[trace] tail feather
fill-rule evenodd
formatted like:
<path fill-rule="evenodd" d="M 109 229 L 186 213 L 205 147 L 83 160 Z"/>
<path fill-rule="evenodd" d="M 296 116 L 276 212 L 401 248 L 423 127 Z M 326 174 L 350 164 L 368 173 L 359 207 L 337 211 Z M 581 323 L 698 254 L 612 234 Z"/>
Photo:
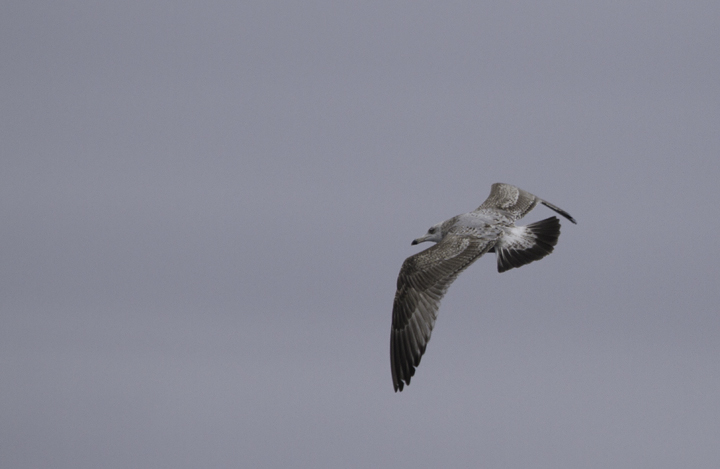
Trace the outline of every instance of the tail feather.
<path fill-rule="evenodd" d="M 557 217 L 552 217 L 529 225 L 513 228 L 510 232 L 503 235 L 494 248 L 497 255 L 498 272 L 502 272 L 519 267 L 543 258 L 552 252 L 558 240 L 560 232 L 560 224 Z"/>

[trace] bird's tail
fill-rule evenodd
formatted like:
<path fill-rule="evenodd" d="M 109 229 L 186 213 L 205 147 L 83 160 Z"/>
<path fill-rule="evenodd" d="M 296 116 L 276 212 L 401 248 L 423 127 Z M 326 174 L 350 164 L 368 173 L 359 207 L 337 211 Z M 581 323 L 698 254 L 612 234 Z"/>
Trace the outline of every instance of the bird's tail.
<path fill-rule="evenodd" d="M 557 243 L 560 232 L 560 224 L 557 217 L 552 217 L 529 225 L 514 227 L 502 236 L 494 248 L 497 255 L 498 272 L 502 272 L 519 267 L 542 258 L 551 253 Z"/>

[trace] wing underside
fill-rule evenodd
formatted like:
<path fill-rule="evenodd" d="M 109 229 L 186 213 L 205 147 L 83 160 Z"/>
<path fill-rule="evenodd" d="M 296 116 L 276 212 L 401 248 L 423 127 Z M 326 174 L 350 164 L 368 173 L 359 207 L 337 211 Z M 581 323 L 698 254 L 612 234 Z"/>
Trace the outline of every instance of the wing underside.
<path fill-rule="evenodd" d="M 440 302 L 450 285 L 464 269 L 492 247 L 494 242 L 483 242 L 467 237 L 450 237 L 430 248 L 406 259 L 399 274 L 393 309 L 391 340 L 391 369 L 395 391 L 402 391 L 405 384 L 409 384 L 429 341 L 435 322 Z"/>

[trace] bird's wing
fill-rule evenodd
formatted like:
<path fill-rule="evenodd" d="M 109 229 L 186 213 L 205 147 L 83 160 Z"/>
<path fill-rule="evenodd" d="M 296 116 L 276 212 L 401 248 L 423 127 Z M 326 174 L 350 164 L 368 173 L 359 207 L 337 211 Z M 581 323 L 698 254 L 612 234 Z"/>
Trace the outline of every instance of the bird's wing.
<path fill-rule="evenodd" d="M 475 211 L 495 211 L 499 210 L 509 213 L 516 220 L 521 218 L 525 215 L 537 205 L 537 203 L 541 203 L 551 209 L 560 214 L 575 224 L 576 222 L 573 217 L 563 210 L 556 206 L 530 193 L 512 185 L 500 183 L 494 183 L 491 187 L 491 192 L 487 199 Z"/>
<path fill-rule="evenodd" d="M 440 302 L 450 285 L 464 269 L 490 249 L 496 240 L 484 240 L 471 237 L 448 235 L 439 243 L 406 259 L 401 268 L 397 282 L 397 289 L 393 306 L 390 352 L 392 377 L 395 391 L 402 391 L 404 384 L 409 384 L 422 357 L 434 326 Z"/>

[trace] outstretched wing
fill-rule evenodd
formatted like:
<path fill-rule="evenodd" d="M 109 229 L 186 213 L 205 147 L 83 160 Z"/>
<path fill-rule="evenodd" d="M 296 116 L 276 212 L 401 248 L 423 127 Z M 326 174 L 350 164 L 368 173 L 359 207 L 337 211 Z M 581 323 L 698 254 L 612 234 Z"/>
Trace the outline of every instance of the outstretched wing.
<path fill-rule="evenodd" d="M 409 384 L 429 341 L 435 322 L 440 302 L 450 285 L 464 269 L 490 249 L 495 242 L 466 237 L 447 236 L 444 240 L 428 249 L 406 259 L 401 268 L 397 282 L 397 289 L 393 306 L 391 338 L 390 348 L 392 377 L 395 391 L 402 391 L 404 384 Z"/>
<path fill-rule="evenodd" d="M 491 187 L 491 192 L 489 196 L 475 211 L 494 210 L 500 210 L 509 213 L 516 220 L 521 218 L 525 215 L 537 205 L 537 203 L 541 203 L 551 209 L 560 214 L 575 224 L 576 222 L 573 217 L 563 210 L 556 206 L 530 193 L 512 185 L 500 183 L 494 183 Z"/>

